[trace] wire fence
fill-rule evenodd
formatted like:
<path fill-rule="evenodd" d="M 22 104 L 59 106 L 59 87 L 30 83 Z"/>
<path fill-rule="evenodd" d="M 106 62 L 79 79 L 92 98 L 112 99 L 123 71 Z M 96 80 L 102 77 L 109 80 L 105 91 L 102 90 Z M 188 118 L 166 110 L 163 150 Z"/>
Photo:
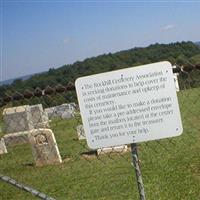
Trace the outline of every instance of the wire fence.
<path fill-rule="evenodd" d="M 52 87 L 47 86 L 44 90 L 37 88 L 33 91 L 27 90 L 23 92 L 11 91 L 0 99 L 1 110 L 0 118 L 0 171 L 1 177 L 10 177 L 20 182 L 44 193 L 53 198 L 58 199 L 137 199 L 138 194 L 133 167 L 131 153 L 131 147 L 128 145 L 124 145 L 108 148 L 93 150 L 88 147 L 77 101 L 71 102 L 70 96 L 76 97 L 74 84 L 71 81 L 67 86 L 59 85 Z M 184 127 L 184 132 L 180 137 L 142 143 L 137 146 L 139 157 L 138 163 L 142 170 L 143 176 L 143 180 L 147 199 L 182 199 L 189 200 L 200 199 L 200 156 L 200 100 L 200 65 L 191 65 L 188 67 L 177 66 L 173 68 L 174 78 L 178 80 L 179 85 L 176 84 L 177 92 L 183 125 Z M 0 199 L 38 199 L 35 196 L 20 190 L 5 183 L 0 181 Z"/>

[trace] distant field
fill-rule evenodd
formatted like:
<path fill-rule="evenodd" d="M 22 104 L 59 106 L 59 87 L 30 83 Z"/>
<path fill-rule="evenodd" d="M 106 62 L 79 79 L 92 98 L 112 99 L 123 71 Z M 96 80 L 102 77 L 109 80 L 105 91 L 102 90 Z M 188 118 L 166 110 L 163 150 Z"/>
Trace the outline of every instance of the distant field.
<path fill-rule="evenodd" d="M 64 163 L 57 166 L 51 166 L 36 168 L 33 164 L 31 150 L 28 145 L 19 146 L 8 149 L 9 153 L 0 156 L 0 174 L 9 176 L 24 184 L 28 185 L 59 200 L 77 200 L 81 199 L 92 200 L 125 200 L 138 199 L 138 193 L 135 178 L 135 173 L 131 163 L 132 162 L 130 152 L 122 155 L 101 155 L 98 160 L 94 155 L 86 160 L 80 154 L 87 151 L 85 141 L 78 141 L 74 128 L 79 123 L 74 119 L 68 121 L 64 120 L 53 120 L 51 126 L 56 138 Z M 179 99 L 182 118 L 184 126 L 184 134 L 171 140 L 165 139 L 158 142 L 154 141 L 146 143 L 142 143 L 139 148 L 139 155 L 141 162 L 141 166 L 146 195 L 146 199 L 151 200 L 200 200 L 200 100 L 200 88 L 179 92 Z M 0 181 L 0 199 L 5 200 L 24 200 L 39 199 L 32 195 Z"/>

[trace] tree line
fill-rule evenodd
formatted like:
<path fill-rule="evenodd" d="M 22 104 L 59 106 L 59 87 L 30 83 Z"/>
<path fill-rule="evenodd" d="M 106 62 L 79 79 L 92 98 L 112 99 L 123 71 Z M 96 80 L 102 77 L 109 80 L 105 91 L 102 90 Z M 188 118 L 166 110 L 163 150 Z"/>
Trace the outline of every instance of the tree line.
<path fill-rule="evenodd" d="M 162 61 L 168 61 L 172 63 L 180 66 L 191 65 L 195 64 L 200 63 L 200 47 L 192 42 L 175 42 L 177 43 L 163 44 L 158 44 L 158 43 L 141 48 L 136 47 L 131 49 L 122 51 L 115 53 L 110 53 L 101 55 L 96 57 L 88 58 L 83 61 L 78 61 L 72 64 L 62 66 L 58 68 L 51 68 L 46 72 L 39 74 L 34 75 L 27 80 L 23 80 L 17 79 L 10 85 L 6 85 L 0 86 L 0 96 L 13 95 L 16 91 L 22 93 L 26 90 L 32 91 L 38 88 L 42 90 L 46 88 L 47 86 L 54 87 L 58 84 L 66 86 L 70 82 L 75 82 L 76 78 L 87 75 L 95 74 L 99 73 L 104 72 L 147 64 Z M 30 104 L 34 104 L 42 101 L 44 104 L 49 105 L 59 104 L 63 102 L 70 101 L 76 101 L 76 96 L 75 92 L 69 92 L 64 95 L 55 97 L 52 103 L 50 99 L 46 99 L 30 98 Z M 181 74 L 180 77 L 181 88 L 184 89 L 184 84 L 188 78 L 186 74 Z M 191 81 L 190 84 L 194 87 L 199 87 L 200 83 Z M 199 78 L 199 72 L 194 72 L 194 77 Z"/>

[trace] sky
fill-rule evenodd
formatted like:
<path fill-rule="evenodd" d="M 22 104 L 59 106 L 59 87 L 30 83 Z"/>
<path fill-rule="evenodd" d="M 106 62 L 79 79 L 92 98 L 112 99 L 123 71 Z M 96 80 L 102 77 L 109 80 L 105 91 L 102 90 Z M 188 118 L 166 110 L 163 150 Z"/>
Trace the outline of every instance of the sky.
<path fill-rule="evenodd" d="M 81 61 L 86 58 L 95 56 L 106 53 L 111 53 L 136 47 L 144 47 L 154 43 L 169 43 L 179 41 L 200 41 L 200 1 L 116 1 L 67 1 L 25 0 L 27 1 L 0 0 L 0 42 L 1 52 L 0 75 L 0 81 L 49 70 L 49 68 L 57 68 L 66 64 L 71 64 L 77 61 Z"/>

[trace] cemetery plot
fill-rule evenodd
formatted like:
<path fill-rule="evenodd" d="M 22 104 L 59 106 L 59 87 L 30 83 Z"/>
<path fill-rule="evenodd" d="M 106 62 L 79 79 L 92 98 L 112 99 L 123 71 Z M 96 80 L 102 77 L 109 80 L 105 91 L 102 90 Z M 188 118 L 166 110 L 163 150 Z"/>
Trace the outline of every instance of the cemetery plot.
<path fill-rule="evenodd" d="M 81 124 L 81 120 L 73 119 L 68 120 L 57 118 L 49 122 L 55 136 L 63 161 L 62 165 L 58 165 L 36 168 L 33 162 L 30 145 L 19 145 L 8 149 L 9 154 L 0 155 L 0 170 L 1 174 L 7 175 L 20 182 L 33 187 L 57 199 L 64 199 L 68 200 L 75 199 L 106 199 L 113 200 L 118 199 L 122 200 L 127 199 L 137 199 L 138 195 L 132 168 L 130 152 L 123 154 L 119 153 L 101 155 L 110 148 L 104 148 L 104 152 L 100 152 L 99 157 L 94 154 L 94 159 L 85 158 L 80 154 L 89 150 L 85 140 L 77 140 L 76 127 Z M 200 124 L 199 122 L 200 110 L 198 109 L 200 105 L 199 98 L 200 92 L 199 87 L 195 89 L 182 91 L 178 93 L 184 127 L 184 134 L 180 137 L 168 140 L 154 141 L 139 144 L 139 152 L 144 181 L 144 186 L 146 186 L 146 192 L 148 199 L 167 199 L 174 200 L 181 199 L 185 200 L 192 199 L 199 199 L 200 181 L 198 178 L 200 144 L 199 135 Z M 13 200 L 13 198 L 23 200 L 34 199 L 31 195 L 2 182 L 0 182 L 0 188 L 3 199 Z"/>
<path fill-rule="evenodd" d="M 27 144 L 31 144 L 33 157 L 37 166 L 57 164 L 61 163 L 62 161 L 58 148 L 54 135 L 51 129 L 44 129 L 49 126 L 49 122 L 47 114 L 43 110 L 42 104 L 37 104 L 39 105 L 29 106 L 29 105 L 10 108 L 7 108 L 3 111 L 5 127 L 6 132 L 11 132 L 3 136 L 0 140 L 0 154 L 4 154 L 7 153 L 7 147 L 20 145 Z"/>
<path fill-rule="evenodd" d="M 33 121 L 33 129 L 20 132 L 5 133 L 4 128 L 5 123 L 0 120 L 0 134 L 3 138 L 0 141 L 0 174 L 6 175 L 13 178 L 12 183 L 16 180 L 41 191 L 57 199 L 124 199 L 137 199 L 138 194 L 133 173 L 133 169 L 129 145 L 124 145 L 109 147 L 98 148 L 92 151 L 87 145 L 84 136 L 88 133 L 83 126 L 78 126 L 83 123 L 80 119 L 79 112 L 75 112 L 75 118 L 67 120 L 61 116 L 65 108 L 61 106 L 57 116 L 48 121 L 52 130 L 38 130 Z M 184 200 L 193 199 L 198 199 L 200 190 L 199 169 L 199 158 L 200 146 L 199 129 L 200 103 L 198 100 L 200 96 L 200 92 L 199 88 L 183 90 L 182 86 L 178 94 L 184 127 L 184 133 L 181 137 L 159 141 L 152 141 L 138 145 L 138 151 L 141 162 L 137 161 L 142 168 L 146 195 L 148 199 L 166 199 L 175 200 L 180 199 Z M 166 120 L 174 115 L 174 109 L 173 98 L 161 86 L 157 93 L 150 91 L 145 93 L 143 89 L 145 83 L 135 84 L 131 91 L 135 94 L 137 90 L 141 97 L 140 101 L 134 96 L 131 103 L 133 108 L 128 107 L 129 98 L 120 102 L 111 96 L 117 91 L 110 91 L 109 95 L 104 97 L 110 97 L 109 101 L 100 101 L 96 102 L 96 95 L 92 93 L 89 89 L 84 89 L 88 94 L 84 98 L 88 97 L 87 102 L 88 109 L 96 112 L 89 116 L 88 120 L 92 125 L 99 121 L 97 120 L 115 122 L 123 124 L 126 119 L 134 125 L 133 121 L 140 122 L 150 127 Z M 22 200 L 33 199 L 31 195 L 0 181 L 0 198 L 11 200 L 14 198 Z M 151 118 L 152 121 L 146 119 L 142 112 L 148 113 L 153 108 L 155 113 L 167 111 L 162 121 L 157 120 L 155 114 Z M 55 94 L 46 96 L 52 105 L 43 103 L 43 95 L 41 98 L 41 102 L 47 109 L 51 106 L 56 105 L 56 98 L 61 95 L 65 97 L 67 90 L 63 93 Z M 37 168 L 33 161 L 35 161 L 37 166 L 61 163 L 60 157 L 62 157 L 62 165 L 55 165 Z M 160 91 L 165 92 L 164 96 L 158 101 L 157 95 Z M 144 104 L 148 102 L 148 94 L 152 94 L 149 108 Z M 13 101 L 5 107 L 12 105 L 19 105 L 20 102 Z M 120 92 L 125 91 L 126 87 L 119 86 Z M 125 72 L 124 74 L 120 74 L 120 79 L 128 76 Z M 100 79 L 96 79 L 96 87 L 101 83 Z M 116 110 L 108 108 L 116 104 Z M 110 80 L 118 78 L 117 76 L 110 76 Z M 95 104 L 99 106 L 95 109 L 90 106 Z M 83 139 L 77 140 L 77 136 L 83 136 Z M 129 118 L 124 117 L 123 111 L 127 114 Z M 23 137 L 25 140 L 29 144 L 23 144 Z M 28 142 L 31 136 L 33 143 Z M 49 141 L 47 131 L 51 135 Z M 113 120 L 114 113 L 118 116 Z M 53 139 L 54 132 L 57 142 Z M 102 113 L 97 110 L 102 110 L 107 113 Z M 156 80 L 151 83 L 156 85 Z M 129 81 L 135 81 L 131 77 Z M 34 134 L 27 136 L 33 131 Z M 60 151 L 56 148 L 57 143 Z M 38 112 L 37 117 L 42 112 Z M 94 130 L 99 128 L 94 126 Z M 33 150 L 31 155 L 31 145 Z M 191 75 L 188 79 L 192 80 Z M 111 135 L 114 139 L 115 134 Z M 24 116 L 18 113 L 18 116 Z M 129 73 L 129 77 L 133 74 Z M 94 131 L 94 135 L 98 133 Z"/>

